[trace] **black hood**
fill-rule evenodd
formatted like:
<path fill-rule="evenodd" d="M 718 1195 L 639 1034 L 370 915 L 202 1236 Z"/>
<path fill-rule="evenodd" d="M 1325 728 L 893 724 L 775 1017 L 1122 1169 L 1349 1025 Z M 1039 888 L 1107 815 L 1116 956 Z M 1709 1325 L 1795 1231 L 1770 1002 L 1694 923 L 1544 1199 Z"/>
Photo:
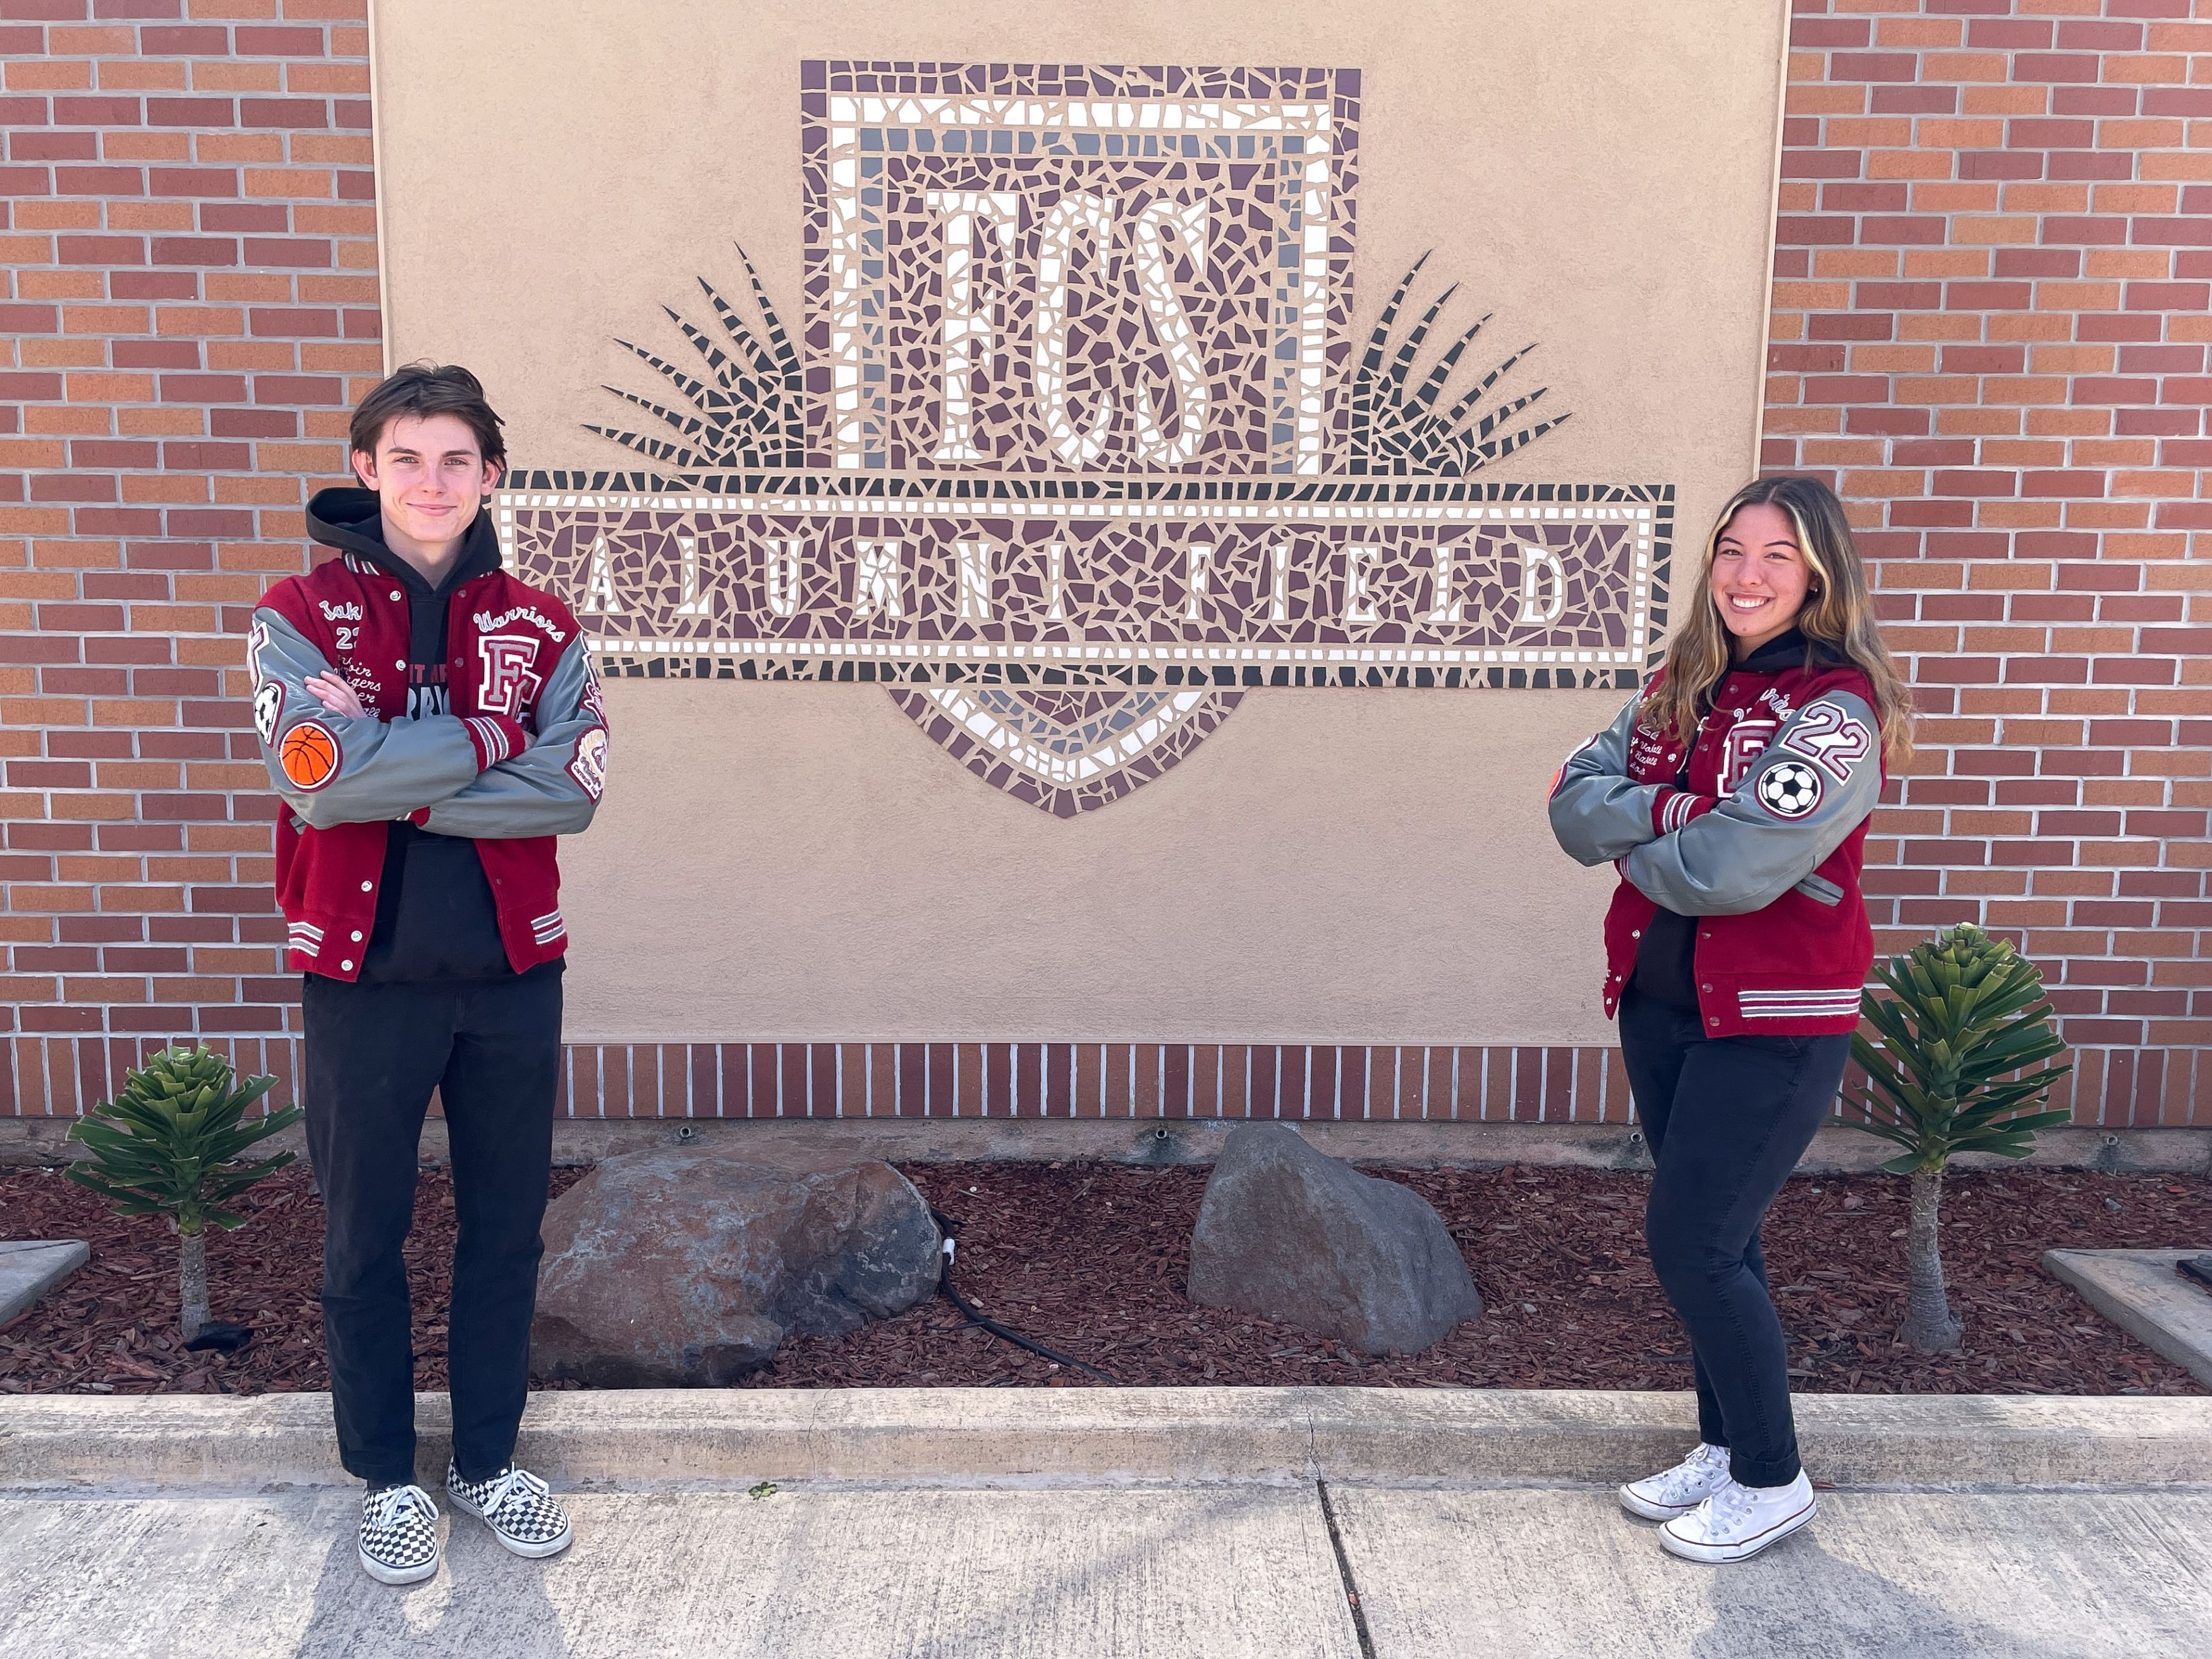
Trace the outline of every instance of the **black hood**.
<path fill-rule="evenodd" d="M 412 591 L 431 592 L 426 579 L 386 546 L 382 532 L 380 499 L 375 492 L 361 487 L 334 487 L 313 495 L 307 508 L 307 524 L 313 540 L 362 558 L 404 583 Z M 460 556 L 441 586 L 441 592 L 501 566 L 498 538 L 491 525 L 489 500 L 465 529 Z"/>
<path fill-rule="evenodd" d="M 1831 665 L 1842 660 L 1841 653 L 1826 642 L 1809 639 L 1794 626 L 1732 665 L 1753 673 L 1776 674 L 1795 668 Z"/>

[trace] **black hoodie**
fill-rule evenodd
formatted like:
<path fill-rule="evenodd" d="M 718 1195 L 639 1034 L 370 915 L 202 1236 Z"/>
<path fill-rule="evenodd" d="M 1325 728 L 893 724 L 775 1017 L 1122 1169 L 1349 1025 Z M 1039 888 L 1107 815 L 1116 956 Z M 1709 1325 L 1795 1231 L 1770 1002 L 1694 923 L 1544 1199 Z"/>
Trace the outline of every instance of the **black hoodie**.
<path fill-rule="evenodd" d="M 1695 1019 L 1702 1012 L 1696 984 L 1694 954 L 1697 930 L 1694 920 L 1660 907 L 1646 927 L 1638 948 L 1632 982 L 1637 992 Z M 1768 675 L 1827 660 L 1834 654 L 1793 627 L 1730 666 Z M 1686 788 L 1692 746 L 1686 745 L 1676 787 Z M 1725 673 L 1705 701 L 1709 710 L 1728 681 Z"/>
<path fill-rule="evenodd" d="M 472 840 L 435 835 L 404 818 L 391 823 L 373 928 L 362 960 L 361 981 L 411 982 L 482 980 L 512 976 L 490 887 Z M 487 511 L 480 511 L 465 530 L 459 558 L 436 587 L 385 544 L 378 495 L 363 488 L 334 488 L 317 493 L 307 507 L 308 531 L 316 542 L 353 554 L 392 578 L 408 596 L 410 610 L 409 720 L 447 713 L 447 652 L 448 597 L 460 583 L 501 566 L 499 544 Z"/>

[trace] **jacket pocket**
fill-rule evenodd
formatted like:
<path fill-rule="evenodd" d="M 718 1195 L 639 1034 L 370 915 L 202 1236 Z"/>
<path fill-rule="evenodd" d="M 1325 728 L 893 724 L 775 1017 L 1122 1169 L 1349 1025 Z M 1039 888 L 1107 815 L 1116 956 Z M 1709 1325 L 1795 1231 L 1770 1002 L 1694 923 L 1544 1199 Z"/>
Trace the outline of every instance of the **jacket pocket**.
<path fill-rule="evenodd" d="M 1844 890 L 1840 885 L 1816 873 L 1807 876 L 1796 885 L 1793 890 L 1832 909 L 1840 903 Z"/>

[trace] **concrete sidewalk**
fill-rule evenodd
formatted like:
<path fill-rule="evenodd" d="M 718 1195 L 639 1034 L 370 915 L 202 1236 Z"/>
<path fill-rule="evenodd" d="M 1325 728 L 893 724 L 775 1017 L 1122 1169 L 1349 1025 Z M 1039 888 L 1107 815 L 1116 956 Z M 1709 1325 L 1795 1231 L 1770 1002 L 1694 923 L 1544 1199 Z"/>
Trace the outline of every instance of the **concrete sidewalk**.
<path fill-rule="evenodd" d="M 1652 1434 L 1686 1443 L 1687 1397 L 1227 1389 L 540 1395 L 528 1431 L 568 1493 L 578 1542 L 550 1564 L 510 1558 L 468 1516 L 450 1516 L 447 1567 L 428 1584 L 397 1591 L 367 1581 L 353 1559 L 357 1489 L 331 1485 L 239 1491 L 222 1458 L 211 1481 L 181 1478 L 185 1439 L 271 1449 L 327 1401 L 0 1401 L 0 1659 L 87 1656 L 845 1656 L 1400 1659 L 1632 1656 L 2202 1656 L 2212 1613 L 2212 1400 L 1807 1400 L 1841 1468 L 1883 1444 L 1945 1480 L 1826 1492 L 1815 1527 L 1748 1565 L 1711 1570 L 1674 1560 L 1610 1496 L 1619 1460 Z M 709 1449 L 748 1420 L 776 1463 L 655 1458 L 647 1418 L 674 1444 Z M 59 1432 L 73 1413 L 83 1438 L 125 1443 L 140 1480 L 94 1485 L 76 1477 L 114 1462 Z M 936 1410 L 939 1435 L 896 1437 Z M 746 1490 L 780 1465 L 775 1492 Z"/>

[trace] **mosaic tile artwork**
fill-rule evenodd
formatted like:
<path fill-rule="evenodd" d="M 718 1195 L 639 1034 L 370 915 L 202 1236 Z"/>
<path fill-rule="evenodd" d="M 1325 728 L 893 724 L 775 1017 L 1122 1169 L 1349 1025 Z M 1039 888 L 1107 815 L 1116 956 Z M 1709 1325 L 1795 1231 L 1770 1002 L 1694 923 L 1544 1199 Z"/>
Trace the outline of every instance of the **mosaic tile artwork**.
<path fill-rule="evenodd" d="M 882 683 L 921 732 L 994 787 L 1060 817 L 1107 804 L 1161 775 L 1203 741 L 1248 690 L 1297 687 L 1512 688 L 1634 684 L 1662 635 L 1673 486 L 1508 482 L 1478 476 L 1555 428 L 1569 412 L 1515 371 L 1533 348 L 1470 356 L 1492 319 L 1463 319 L 1416 260 L 1357 349 L 1352 336 L 1359 77 L 1357 70 L 836 62 L 801 65 L 804 327 L 794 343 L 743 249 L 744 286 L 700 280 L 705 310 L 667 312 L 666 347 L 618 342 L 660 378 L 648 393 L 609 385 L 632 418 L 586 428 L 650 464 L 648 471 L 518 471 L 496 501 L 497 523 L 514 567 L 569 599 L 611 674 Z"/>

